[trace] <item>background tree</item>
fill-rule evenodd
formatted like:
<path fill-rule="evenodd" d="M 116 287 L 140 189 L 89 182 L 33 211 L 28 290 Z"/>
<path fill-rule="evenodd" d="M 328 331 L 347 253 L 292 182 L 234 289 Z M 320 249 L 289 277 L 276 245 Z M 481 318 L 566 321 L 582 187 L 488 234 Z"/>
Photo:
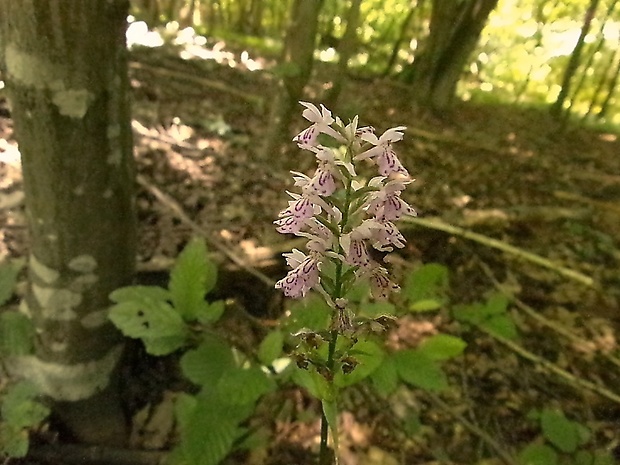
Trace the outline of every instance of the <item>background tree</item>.
<path fill-rule="evenodd" d="M 9 363 L 13 371 L 35 382 L 52 401 L 55 413 L 72 433 L 86 443 L 119 443 L 127 439 L 125 423 L 118 398 L 115 370 L 123 349 L 121 339 L 107 319 L 108 293 L 129 282 L 134 268 L 136 235 L 132 194 L 133 168 L 125 40 L 124 36 L 128 4 L 127 0 L 38 0 L 26 1 L 0 0 L 0 29 L 4 60 L 3 73 L 11 103 L 16 136 L 20 145 L 30 242 L 28 290 L 21 309 L 31 317 L 37 332 L 36 355 L 16 358 Z"/>
<path fill-rule="evenodd" d="M 349 60 L 354 53 L 358 43 L 357 32 L 360 16 L 360 7 L 363 0 L 352 0 L 346 16 L 346 29 L 338 45 L 337 49 L 339 57 L 336 71 L 331 82 L 331 86 L 325 96 L 324 103 L 328 108 L 335 108 L 339 96 L 342 90 L 348 71 L 348 64 Z"/>
<path fill-rule="evenodd" d="M 429 30 L 429 34 L 423 43 L 412 64 L 404 73 L 405 80 L 415 87 L 417 95 L 422 103 L 431 107 L 436 110 L 443 110 L 450 105 L 455 95 L 456 87 L 466 63 L 477 44 L 481 33 L 492 10 L 496 7 L 499 0 L 433 0 Z"/>
<path fill-rule="evenodd" d="M 571 82 L 578 67 L 580 62 L 581 54 L 584 48 L 585 40 L 595 15 L 600 0 L 591 0 L 585 15 L 580 35 L 574 48 L 567 66 L 564 73 L 560 92 L 557 99 L 551 108 L 551 113 L 557 117 L 561 115 L 567 97 L 568 97 L 571 87 Z"/>
<path fill-rule="evenodd" d="M 295 0 L 292 5 L 285 39 L 283 52 L 278 71 L 281 77 L 268 122 L 269 126 L 265 138 L 262 152 L 263 158 L 267 159 L 274 154 L 285 136 L 293 114 L 303 94 L 303 90 L 310 78 L 313 66 L 313 56 L 315 48 L 318 24 L 318 17 L 323 0 Z"/>

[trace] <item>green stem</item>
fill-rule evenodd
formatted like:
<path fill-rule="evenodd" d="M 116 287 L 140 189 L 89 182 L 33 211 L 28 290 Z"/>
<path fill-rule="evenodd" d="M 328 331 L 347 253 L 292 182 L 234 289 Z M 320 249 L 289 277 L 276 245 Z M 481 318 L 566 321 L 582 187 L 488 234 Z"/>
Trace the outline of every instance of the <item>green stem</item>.
<path fill-rule="evenodd" d="M 334 367 L 335 363 L 334 357 L 339 334 L 338 330 L 339 324 L 338 322 L 340 309 L 335 309 L 332 318 L 332 327 L 330 334 L 328 349 L 328 355 L 326 363 L 327 372 L 331 375 L 328 379 L 328 384 L 333 384 Z M 320 440 L 319 465 L 332 465 L 334 456 L 338 451 L 331 453 L 328 446 L 329 424 L 328 420 L 322 408 Z M 347 177 L 345 185 L 345 197 L 341 223 L 340 223 L 338 239 L 338 254 L 344 255 L 340 242 L 340 237 L 345 231 L 349 218 L 352 189 L 352 184 L 351 179 Z M 339 260 L 336 264 L 333 298 L 334 302 L 343 297 L 343 264 Z M 352 158 L 350 146 L 347 152 L 349 158 Z"/>
<path fill-rule="evenodd" d="M 320 452 L 319 461 L 319 465 L 331 465 L 333 462 L 333 457 L 328 446 L 329 422 L 322 408 L 321 425 Z M 328 349 L 327 369 L 329 373 L 333 373 L 334 363 L 334 356 L 338 335 L 338 331 L 333 329 L 330 333 L 330 337 Z"/>

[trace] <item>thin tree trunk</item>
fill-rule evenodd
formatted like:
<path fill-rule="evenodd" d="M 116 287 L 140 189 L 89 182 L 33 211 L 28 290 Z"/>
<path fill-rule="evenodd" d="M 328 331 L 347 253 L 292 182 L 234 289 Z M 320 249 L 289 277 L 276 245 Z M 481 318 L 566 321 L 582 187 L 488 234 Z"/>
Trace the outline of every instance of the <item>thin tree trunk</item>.
<path fill-rule="evenodd" d="M 465 0 L 457 4 L 452 0 L 434 0 L 432 10 L 429 36 L 413 64 L 404 74 L 406 78 L 415 88 L 420 102 L 438 111 L 444 110 L 451 105 L 464 65 L 475 48 L 481 33 L 491 12 L 497 4 L 499 0 Z"/>
<path fill-rule="evenodd" d="M 576 44 L 564 73 L 563 79 L 560 92 L 556 101 L 551 107 L 551 114 L 558 118 L 562 113 L 566 99 L 570 93 L 571 81 L 579 65 L 582 51 L 585 45 L 585 38 L 589 30 L 600 0 L 591 0 L 585 16 L 580 35 Z"/>
<path fill-rule="evenodd" d="M 315 48 L 319 13 L 323 0 L 294 0 L 291 10 L 290 18 L 281 61 L 283 72 L 273 104 L 261 153 L 261 157 L 266 160 L 277 156 L 281 143 L 285 139 L 292 116 L 298 102 L 302 97 L 304 87 L 309 81 L 313 66 L 313 56 Z"/>
<path fill-rule="evenodd" d="M 346 22 L 346 29 L 338 47 L 339 60 L 332 81 L 332 86 L 327 93 L 325 99 L 324 104 L 329 108 L 335 108 L 337 101 L 342 89 L 347 76 L 349 59 L 353 54 L 356 48 L 358 42 L 357 37 L 357 28 L 359 23 L 360 13 L 360 9 L 362 0 L 352 0 L 351 4 L 347 13 Z"/>
<path fill-rule="evenodd" d="M 415 0 L 411 3 L 409 11 L 406 16 L 401 25 L 399 35 L 393 46 L 391 55 L 384 69 L 383 74 L 384 77 L 389 75 L 395 64 L 402 44 L 407 37 L 407 30 L 416 13 L 422 6 L 422 1 L 419 2 Z"/>
<path fill-rule="evenodd" d="M 30 232 L 29 283 L 22 310 L 31 317 L 37 331 L 36 354 L 12 359 L 9 364 L 14 373 L 34 381 L 53 402 L 53 411 L 76 438 L 88 443 L 121 444 L 126 440 L 126 425 L 118 397 L 116 367 L 123 349 L 122 338 L 107 320 L 108 294 L 114 289 L 129 283 L 134 269 L 136 234 L 132 194 L 133 166 L 125 41 L 124 36 L 128 6 L 127 0 L 22 0 L 0 0 L 0 28 L 5 59 L 4 70 L 22 162 L 27 215 Z"/>
<path fill-rule="evenodd" d="M 596 115 L 597 119 L 603 119 L 608 114 L 609 108 L 614 96 L 620 74 L 620 59 L 619 59 L 616 66 L 615 72 L 609 82 L 607 93 L 606 97 L 601 105 L 600 111 Z"/>

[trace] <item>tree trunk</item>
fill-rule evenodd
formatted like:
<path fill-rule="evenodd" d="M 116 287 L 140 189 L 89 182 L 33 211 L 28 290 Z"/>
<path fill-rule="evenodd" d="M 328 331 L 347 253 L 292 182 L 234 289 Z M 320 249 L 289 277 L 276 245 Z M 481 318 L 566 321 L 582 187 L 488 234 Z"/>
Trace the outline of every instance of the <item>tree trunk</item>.
<path fill-rule="evenodd" d="M 346 18 L 346 29 L 338 46 L 339 61 L 331 83 L 332 85 L 325 97 L 324 105 L 328 108 L 335 109 L 338 98 L 342 90 L 348 71 L 348 61 L 355 51 L 358 42 L 357 37 L 357 31 L 360 15 L 361 0 L 352 0 Z"/>
<path fill-rule="evenodd" d="M 53 403 L 53 411 L 75 437 L 85 442 L 103 444 L 121 444 L 126 438 L 126 425 L 118 397 L 116 369 L 123 347 L 121 336 L 107 320 L 108 294 L 113 290 L 129 283 L 134 269 L 136 236 L 133 197 L 133 166 L 125 41 L 124 36 L 128 6 L 127 0 L 0 0 L 0 31 L 4 57 L 4 74 L 22 160 L 26 208 L 30 234 L 29 280 L 27 294 L 20 308 L 31 317 L 37 331 L 36 353 L 9 361 L 13 372 L 33 381 Z"/>
<path fill-rule="evenodd" d="M 551 114 L 558 118 L 562 113 L 566 99 L 570 91 L 572 79 L 579 65 L 581 54 L 585 45 L 585 39 L 589 30 L 600 0 L 591 0 L 586 12 L 580 35 L 576 44 L 564 73 L 561 89 L 557 99 L 551 107 Z"/>
<path fill-rule="evenodd" d="M 413 85 L 421 103 L 429 106 L 435 110 L 443 110 L 450 106 L 455 95 L 456 87 L 468 58 L 475 48 L 488 17 L 497 4 L 498 0 L 434 0 L 432 10 L 429 35 L 423 47 L 405 76 Z"/>
<path fill-rule="evenodd" d="M 281 59 L 281 77 L 277 93 L 273 103 L 261 155 L 264 160 L 271 159 L 278 151 L 282 142 L 285 138 L 292 116 L 298 102 L 302 97 L 304 87 L 309 81 L 313 66 L 313 56 L 315 48 L 319 13 L 323 0 L 295 0 L 292 6 L 284 47 L 283 55 Z"/>
<path fill-rule="evenodd" d="M 398 37 L 393 46 L 391 54 L 382 74 L 385 78 L 389 75 L 395 64 L 398 58 L 402 43 L 409 37 L 407 33 L 410 24 L 416 14 L 423 6 L 422 4 L 424 0 L 421 1 L 413 0 L 410 6 L 409 11 L 401 24 Z"/>

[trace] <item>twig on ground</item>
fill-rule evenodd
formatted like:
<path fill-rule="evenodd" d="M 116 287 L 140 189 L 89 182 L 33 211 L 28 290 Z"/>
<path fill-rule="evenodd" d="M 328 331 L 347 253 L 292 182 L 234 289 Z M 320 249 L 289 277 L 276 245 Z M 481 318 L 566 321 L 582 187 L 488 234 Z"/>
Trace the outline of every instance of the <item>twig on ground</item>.
<path fill-rule="evenodd" d="M 581 283 L 590 287 L 598 287 L 592 278 L 574 270 L 564 267 L 545 258 L 518 248 L 496 239 L 455 226 L 448 224 L 437 218 L 428 218 L 406 217 L 403 221 L 431 229 L 439 230 L 468 239 L 513 255 L 552 270 L 563 276 Z"/>
<path fill-rule="evenodd" d="M 454 408 L 449 405 L 436 395 L 430 392 L 425 392 L 435 404 L 458 421 L 471 432 L 481 438 L 488 446 L 492 448 L 501 460 L 508 465 L 518 465 L 516 459 L 485 431 L 472 423 L 460 414 L 456 412 Z"/>
<path fill-rule="evenodd" d="M 159 74 L 159 75 L 183 81 L 189 81 L 202 87 L 206 87 L 224 93 L 237 97 L 259 108 L 263 108 L 264 104 L 264 98 L 248 93 L 239 90 L 233 86 L 229 86 L 221 82 L 192 74 L 185 73 L 169 69 L 161 66 L 157 66 L 149 64 L 134 62 L 130 62 L 129 66 L 131 69 L 146 70 Z"/>
<path fill-rule="evenodd" d="M 528 316 L 554 331 L 575 344 L 586 346 L 588 341 L 578 335 L 565 326 L 544 316 L 528 305 L 517 298 L 507 286 L 503 285 L 497 280 L 492 271 L 486 264 L 480 261 L 479 264 L 483 271 L 489 278 L 497 289 L 504 294 L 510 297 L 515 306 L 528 315 Z M 611 354 L 598 351 L 598 355 L 618 367 L 620 367 L 620 360 Z"/>
<path fill-rule="evenodd" d="M 220 242 L 210 236 L 196 223 L 189 217 L 178 202 L 155 186 L 150 183 L 141 175 L 137 175 L 137 182 L 149 192 L 175 215 L 179 220 L 190 228 L 193 232 L 202 237 L 213 247 L 223 254 L 234 263 L 269 286 L 273 286 L 276 282 L 250 265 L 233 251 Z"/>
<path fill-rule="evenodd" d="M 517 344 L 499 335 L 485 332 L 490 336 L 510 349 L 522 357 L 540 366 L 559 377 L 567 383 L 571 385 L 591 391 L 615 403 L 620 404 L 620 395 L 617 394 L 602 386 L 576 376 L 545 359 L 529 351 Z"/>

